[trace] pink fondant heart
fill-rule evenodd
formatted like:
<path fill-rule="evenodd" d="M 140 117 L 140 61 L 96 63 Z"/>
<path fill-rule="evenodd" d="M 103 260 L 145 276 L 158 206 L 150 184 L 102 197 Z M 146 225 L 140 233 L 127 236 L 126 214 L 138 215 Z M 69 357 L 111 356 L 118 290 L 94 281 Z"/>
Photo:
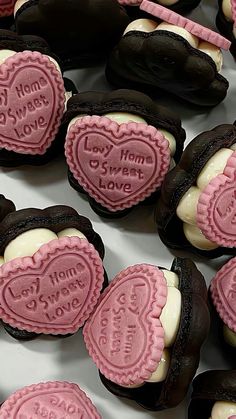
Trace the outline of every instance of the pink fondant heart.
<path fill-rule="evenodd" d="M 32 385 L 17 391 L 8 398 L 0 408 L 0 419 L 29 419 L 33 418 L 58 419 L 101 419 L 100 415 L 90 400 L 82 390 L 75 384 L 64 382 L 57 381 L 53 382 L 49 382 Z"/>
<path fill-rule="evenodd" d="M 85 342 L 90 354 L 97 366 L 107 378 L 121 385 L 139 384 L 148 379 L 156 369 L 161 358 L 164 345 L 164 331 L 159 319 L 162 309 L 166 303 L 167 295 L 167 286 L 162 272 L 153 265 L 141 264 L 130 267 L 118 274 L 103 294 L 96 309 L 86 324 L 84 330 Z"/>
<path fill-rule="evenodd" d="M 236 152 L 234 152 L 228 160 L 225 168 L 223 174 L 221 174 L 212 179 L 200 195 L 197 208 L 197 224 L 207 238 L 220 246 L 231 247 L 236 247 Z"/>
<path fill-rule="evenodd" d="M 233 331 L 236 332 L 236 258 L 233 258 L 226 264 L 220 269 L 212 281 L 210 289 L 211 291 L 212 299 L 216 309 L 224 323 Z"/>
<path fill-rule="evenodd" d="M 38 333 L 53 334 L 66 334 L 76 332 L 84 323 L 92 311 L 99 297 L 103 282 L 103 269 L 102 262 L 96 250 L 86 239 L 64 237 L 44 245 L 31 257 L 18 258 L 0 266 L 0 317 L 7 323 L 17 328 Z"/>
<path fill-rule="evenodd" d="M 105 117 L 93 116 L 88 116 L 82 118 L 70 127 L 66 138 L 65 151 L 69 168 L 82 187 L 98 202 L 111 211 L 116 211 L 131 207 L 152 194 L 161 184 L 169 168 L 170 160 L 170 154 L 168 142 L 154 127 L 139 123 L 132 122 L 120 125 Z"/>
<path fill-rule="evenodd" d="M 20 153 L 25 154 L 44 154 L 54 139 L 58 131 L 64 111 L 65 96 L 63 79 L 60 73 L 48 57 L 38 52 L 25 51 L 14 55 L 6 60 L 0 67 L 0 147 Z"/>
<path fill-rule="evenodd" d="M 181 27 L 185 29 L 189 32 L 203 40 L 204 40 L 222 49 L 229 50 L 230 46 L 231 46 L 231 42 L 219 34 L 203 26 L 180 15 L 170 10 L 163 6 L 154 3 L 148 0 L 143 0 L 140 6 L 140 9 L 164 21 L 177 26 Z"/>
<path fill-rule="evenodd" d="M 16 2 L 16 0 L 0 0 L 0 17 L 9 16 L 12 14 L 13 14 L 14 8 L 14 6 Z"/>

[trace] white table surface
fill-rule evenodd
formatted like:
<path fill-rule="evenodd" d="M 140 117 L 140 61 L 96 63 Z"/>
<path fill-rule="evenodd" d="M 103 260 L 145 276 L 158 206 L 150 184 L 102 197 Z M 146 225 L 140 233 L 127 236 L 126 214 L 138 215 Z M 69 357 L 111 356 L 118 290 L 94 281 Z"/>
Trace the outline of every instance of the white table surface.
<path fill-rule="evenodd" d="M 66 204 L 73 207 L 92 221 L 95 230 L 102 236 L 106 249 L 104 264 L 109 276 L 110 280 L 121 270 L 130 265 L 143 262 L 170 267 L 174 256 L 160 241 L 154 223 L 152 207 L 141 207 L 132 211 L 129 215 L 122 219 L 113 221 L 100 219 L 91 209 L 86 199 L 76 193 L 69 185 L 67 179 L 67 169 L 63 159 L 58 159 L 43 167 L 22 167 L 18 169 L 0 169 L 0 192 L 14 201 L 18 209 L 29 207 L 35 207 L 42 208 L 57 204 Z M 15 390 L 24 386 L 42 381 L 55 380 L 65 380 L 78 383 L 93 401 L 104 419 L 142 419 L 155 418 L 166 419 L 187 418 L 187 410 L 188 398 L 178 407 L 169 411 L 152 413 L 141 409 L 136 403 L 117 398 L 107 391 L 100 381 L 96 367 L 88 355 L 80 332 L 72 337 L 64 339 L 56 339 L 45 337 L 40 337 L 33 341 L 22 343 L 16 341 L 12 338 L 2 329 L 0 333 L 0 397 L 2 401 Z M 232 123 L 236 118 L 236 65 L 230 53 L 226 53 L 222 74 L 230 81 L 230 88 L 226 100 L 215 108 L 208 110 L 191 110 L 190 106 L 181 104 L 161 98 L 161 102 L 179 112 L 186 130 L 188 142 L 201 132 L 212 128 L 221 123 Z M 108 90 L 110 86 L 106 82 L 102 66 L 94 69 L 76 70 L 68 73 L 75 82 L 80 91 L 91 90 Z M 230 367 L 217 347 L 217 343 L 212 336 L 205 345 L 202 354 L 199 372 L 209 369 Z M 201 6 L 191 14 L 194 19 L 214 29 L 214 22 L 217 9 L 217 0 L 203 0 Z M 213 260 L 202 260 L 192 256 L 199 268 L 204 275 L 208 284 L 216 271 L 224 263 L 224 258 Z"/>

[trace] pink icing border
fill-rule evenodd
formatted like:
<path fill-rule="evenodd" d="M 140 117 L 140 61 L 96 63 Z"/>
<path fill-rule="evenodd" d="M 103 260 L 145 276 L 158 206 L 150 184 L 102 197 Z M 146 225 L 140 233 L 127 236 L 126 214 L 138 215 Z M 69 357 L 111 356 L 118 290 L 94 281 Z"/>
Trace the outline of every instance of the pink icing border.
<path fill-rule="evenodd" d="M 133 6 L 137 6 L 141 4 L 142 0 L 118 0 L 118 3 L 125 6 L 128 5 Z"/>
<path fill-rule="evenodd" d="M 155 370 L 161 358 L 164 347 L 164 331 L 159 319 L 160 313 L 166 303 L 167 297 L 167 284 L 163 272 L 153 265 L 147 264 L 140 264 L 129 267 L 122 271 L 115 277 L 101 296 L 94 312 L 87 322 L 83 330 L 84 340 L 89 353 L 94 362 L 103 375 L 110 380 L 120 385 L 127 386 L 135 384 L 141 384 L 150 377 Z M 152 337 L 147 349 L 142 358 L 137 365 L 132 368 L 128 368 L 126 371 L 114 372 L 107 362 L 103 360 L 96 350 L 96 346 L 90 334 L 90 329 L 92 326 L 92 321 L 99 311 L 100 305 L 105 298 L 111 294 L 116 284 L 126 276 L 128 281 L 128 276 L 133 274 L 141 272 L 145 274 L 149 271 L 150 276 L 152 275 L 155 270 L 154 278 L 151 278 L 152 284 L 152 293 L 150 296 L 150 309 L 146 320 L 148 324 L 149 332 Z M 159 314 L 157 317 L 157 311 Z"/>
<path fill-rule="evenodd" d="M 197 224 L 200 229 L 203 233 L 205 237 L 220 246 L 231 247 L 235 247 L 236 238 L 233 239 L 229 237 L 224 236 L 217 231 L 212 220 L 211 212 L 209 208 L 212 200 L 219 189 L 227 182 L 232 182 L 232 179 L 234 179 L 236 168 L 236 150 L 229 158 L 226 166 L 223 173 L 219 175 L 212 179 L 204 189 L 201 194 L 198 201 L 197 210 Z"/>
<path fill-rule="evenodd" d="M 28 64 L 30 58 L 30 62 L 34 63 L 34 62 L 45 66 L 45 69 L 48 70 L 53 77 L 59 91 L 58 108 L 53 114 L 54 122 L 52 125 L 50 132 L 47 133 L 48 140 L 43 146 L 39 147 L 30 147 L 30 142 L 27 147 L 20 147 L 20 145 L 15 145 L 8 142 L 7 147 L 5 142 L 0 140 L 0 146 L 14 152 L 24 154 L 29 153 L 32 155 L 41 155 L 45 154 L 46 150 L 50 147 L 55 138 L 55 137 L 58 132 L 64 112 L 65 100 L 65 91 L 63 79 L 61 74 L 56 68 L 54 64 L 47 56 L 36 51 L 22 51 L 24 52 L 19 52 L 8 58 L 6 60 L 3 64 L 0 65 L 0 78 L 5 80 L 9 77 L 9 73 L 16 70 L 19 65 L 23 63 Z"/>
<path fill-rule="evenodd" d="M 75 333 L 81 327 L 91 314 L 100 296 L 102 286 L 104 279 L 104 271 L 101 259 L 97 251 L 92 244 L 91 244 L 86 240 L 75 237 L 64 237 L 52 241 L 40 247 L 40 249 L 31 257 L 18 258 L 6 263 L 0 267 L 1 276 L 0 281 L 1 287 L 4 283 L 4 278 L 7 278 L 10 272 L 14 274 L 15 273 L 24 272 L 24 269 L 41 267 L 40 266 L 42 262 L 41 258 L 44 257 L 43 261 L 46 262 L 48 258 L 59 250 L 78 248 L 78 251 L 84 250 L 82 252 L 88 255 L 95 267 L 97 281 L 90 299 L 90 303 L 86 307 L 85 312 L 80 316 L 79 323 L 68 325 L 68 328 L 64 328 L 47 326 L 46 327 L 40 326 L 33 326 L 25 322 L 20 321 L 8 314 L 0 307 L 0 316 L 3 320 L 5 322 L 21 330 L 25 330 L 32 332 L 47 334 L 64 335 L 70 333 Z M 45 254 L 47 254 L 47 258 L 45 258 Z"/>
<path fill-rule="evenodd" d="M 52 382 L 48 382 L 30 385 L 19 390 L 12 394 L 3 404 L 0 408 L 0 419 L 17 419 L 17 416 L 11 416 L 11 412 L 14 408 L 18 401 L 22 399 L 23 397 L 28 396 L 33 393 L 42 392 L 43 390 L 42 398 L 46 390 L 51 390 L 55 389 L 56 390 L 60 389 L 64 390 L 71 390 L 71 392 L 75 392 L 84 403 L 87 407 L 91 414 L 91 418 L 97 419 L 101 419 L 101 417 L 91 400 L 87 397 L 86 393 L 82 390 L 80 388 L 77 384 L 71 383 L 64 381 L 56 381 Z"/>
<path fill-rule="evenodd" d="M 168 170 L 170 162 L 169 144 L 165 137 L 157 129 L 152 126 L 141 123 L 130 122 L 120 125 L 114 121 L 111 121 L 108 117 L 92 116 L 85 116 L 72 125 L 68 131 L 65 143 L 65 154 L 68 165 L 75 178 L 79 181 L 80 185 L 98 202 L 107 208 L 111 211 L 116 211 L 131 207 L 144 200 L 160 186 Z M 104 130 L 114 137 L 131 134 L 142 134 L 149 139 L 150 143 L 158 143 L 159 149 L 159 153 L 162 159 L 162 163 L 158 175 L 149 186 L 139 193 L 136 193 L 134 198 L 129 198 L 123 203 L 111 205 L 108 200 L 102 197 L 96 191 L 94 186 L 91 186 L 86 177 L 82 174 L 78 172 L 76 163 L 73 156 L 73 143 L 76 139 L 78 132 L 78 128 L 80 133 L 88 128 L 91 129 L 101 130 L 101 132 Z M 124 126 L 126 130 L 125 133 Z"/>
<path fill-rule="evenodd" d="M 233 258 L 222 267 L 217 273 L 211 282 L 210 289 L 212 299 L 215 307 L 220 317 L 225 324 L 234 332 L 236 332 L 236 326 L 235 319 L 233 319 L 223 301 L 218 291 L 218 287 L 222 277 L 224 277 L 227 273 L 227 271 L 230 271 L 234 269 L 236 270 L 236 257 L 234 258 Z"/>
<path fill-rule="evenodd" d="M 222 49 L 229 50 L 230 46 L 231 46 L 231 42 L 219 34 L 205 27 L 182 16 L 158 4 L 155 4 L 147 0 L 143 0 L 140 6 L 140 9 L 171 24 L 179 26 L 185 29 L 189 32 L 201 39 L 202 39 Z"/>
<path fill-rule="evenodd" d="M 14 6 L 16 2 L 16 0 L 8 0 L 7 5 L 6 2 L 2 6 L 0 3 L 0 17 L 6 17 L 12 15 L 14 10 Z"/>

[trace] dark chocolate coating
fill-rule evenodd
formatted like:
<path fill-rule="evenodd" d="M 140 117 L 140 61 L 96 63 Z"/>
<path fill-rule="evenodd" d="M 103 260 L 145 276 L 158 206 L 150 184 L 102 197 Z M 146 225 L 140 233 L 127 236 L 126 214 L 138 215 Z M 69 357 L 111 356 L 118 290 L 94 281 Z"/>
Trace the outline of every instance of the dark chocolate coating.
<path fill-rule="evenodd" d="M 142 387 L 135 389 L 130 389 L 122 387 L 108 380 L 100 373 L 100 377 L 103 383 L 109 391 L 118 396 L 134 400 L 140 405 L 146 409 L 155 411 L 162 410 L 176 406 L 182 401 L 194 376 L 198 366 L 200 358 L 200 349 L 208 333 L 210 322 L 209 313 L 207 303 L 207 288 L 203 277 L 191 260 L 187 259 L 175 258 L 171 270 L 179 276 L 179 287 L 182 297 L 182 308 L 179 331 L 172 349 L 170 366 L 166 380 L 161 383 L 145 383 Z"/>
<path fill-rule="evenodd" d="M 30 0 L 19 9 L 15 17 L 16 31 L 20 34 L 36 34 L 46 39 L 52 49 L 62 60 L 64 65 L 64 69 L 69 69 L 75 67 L 82 67 L 94 64 L 102 60 L 118 41 L 129 21 L 129 18 L 124 8 L 120 6 L 116 0 L 72 0 L 68 1 L 62 0 Z"/>
<path fill-rule="evenodd" d="M 194 379 L 193 384 L 193 390 L 192 397 L 188 412 L 188 419 L 209 419 L 211 412 L 213 406 L 215 402 L 220 401 L 225 401 L 232 402 L 236 403 L 236 370 L 229 371 L 217 370 L 213 371 L 207 371 L 199 375 Z"/>
<path fill-rule="evenodd" d="M 175 137 L 176 143 L 176 151 L 173 157 L 177 164 L 181 157 L 186 136 L 185 132 L 181 125 L 181 121 L 178 116 L 166 108 L 157 104 L 145 94 L 135 91 L 122 89 L 111 92 L 93 92 L 95 91 L 81 93 L 70 98 L 67 104 L 67 111 L 64 116 L 63 125 L 68 126 L 71 120 L 80 114 L 93 115 L 97 115 L 101 116 L 110 112 L 126 112 L 135 114 L 145 119 L 148 124 L 153 126 L 158 129 L 163 129 L 168 131 Z M 89 201 L 92 208 L 99 216 L 110 218 L 118 218 L 124 216 L 131 211 L 131 207 L 122 211 L 112 212 L 95 201 L 93 198 L 89 197 Z M 68 177 L 71 186 L 81 193 L 86 193 L 78 183 L 71 172 L 69 170 Z M 156 202 L 159 192 L 160 191 L 156 191 L 143 202 L 152 204 Z"/>
<path fill-rule="evenodd" d="M 218 73 L 214 62 L 208 55 L 193 47 L 183 37 L 168 31 L 157 31 L 149 33 L 138 31 L 131 31 L 124 35 L 119 42 L 110 55 L 106 69 L 106 75 L 109 82 L 118 87 L 126 88 L 128 87 L 143 91 L 153 95 L 158 93 L 159 90 L 165 90 L 193 104 L 203 106 L 214 106 L 221 102 L 225 97 L 229 86 L 228 82 L 222 75 Z"/>
<path fill-rule="evenodd" d="M 19 235 L 27 231 L 37 228 L 46 228 L 51 230 L 56 233 L 66 228 L 75 228 L 81 231 L 98 252 L 102 260 L 105 252 L 101 237 L 95 232 L 89 219 L 78 214 L 77 211 L 70 207 L 59 205 L 40 210 L 42 209 L 29 208 L 8 213 L 0 224 L 0 254 L 3 254 L 7 245 Z M 7 324 L 3 323 L 5 329 L 13 338 L 21 340 L 29 340 L 39 336 L 39 334 L 17 329 Z M 107 274 L 105 272 L 103 287 L 107 286 L 108 282 Z"/>
<path fill-rule="evenodd" d="M 6 215 L 10 213 L 15 211 L 15 206 L 13 202 L 7 199 L 1 194 L 0 195 L 0 223 L 6 216 Z"/>
<path fill-rule="evenodd" d="M 163 6 L 165 7 L 175 12 L 183 15 L 188 13 L 195 8 L 200 4 L 201 0 L 179 0 L 178 2 L 170 6 Z M 150 18 L 150 15 L 140 10 L 139 7 L 131 6 L 127 6 L 125 7 L 127 11 L 127 12 L 132 19 L 145 18 Z M 159 4 L 164 5 L 162 4 L 157 0 L 152 0 L 153 3 Z"/>
<path fill-rule="evenodd" d="M 0 17 L 0 29 L 11 29 L 14 24 L 14 19 L 13 15 L 10 16 Z"/>
<path fill-rule="evenodd" d="M 216 17 L 216 25 L 219 30 L 222 34 L 224 36 L 231 41 L 231 45 L 230 50 L 233 56 L 236 58 L 236 39 L 233 34 L 233 22 L 230 22 L 226 19 L 224 14 L 222 10 L 222 4 L 223 0 L 218 0 L 219 6 L 219 10 Z"/>
<path fill-rule="evenodd" d="M 186 238 L 183 231 L 183 222 L 177 217 L 176 212 L 177 207 L 182 197 L 189 188 L 195 184 L 198 176 L 202 169 L 210 158 L 220 149 L 230 147 L 236 142 L 236 126 L 228 124 L 222 124 L 209 131 L 204 132 L 196 137 L 186 148 L 178 165 L 172 170 L 166 176 L 161 189 L 161 195 L 158 202 L 155 216 L 159 234 L 161 239 L 166 246 L 175 249 L 179 249 L 185 251 L 190 251 L 209 258 L 213 258 L 218 257 L 224 254 L 236 254 L 236 248 L 228 248 L 220 247 L 214 250 L 200 250 L 191 245 Z"/>
<path fill-rule="evenodd" d="M 37 166 L 46 164 L 64 151 L 64 141 L 66 129 L 62 124 L 59 129 L 57 134 L 52 144 L 43 155 L 34 155 L 17 153 L 13 151 L 9 151 L 0 147 L 0 166 L 7 167 L 15 167 L 23 165 L 33 165 Z M 45 40 L 37 36 L 25 35 L 27 36 L 20 36 L 13 32 L 6 30 L 0 30 L 0 49 L 9 49 L 17 52 L 21 52 L 26 50 L 37 51 L 43 54 L 48 55 L 55 59 L 61 67 L 61 63 L 57 56 L 51 51 L 49 46 Z M 64 81 L 65 91 L 72 91 L 73 94 L 77 93 L 77 89 L 72 81 L 65 78 Z"/>

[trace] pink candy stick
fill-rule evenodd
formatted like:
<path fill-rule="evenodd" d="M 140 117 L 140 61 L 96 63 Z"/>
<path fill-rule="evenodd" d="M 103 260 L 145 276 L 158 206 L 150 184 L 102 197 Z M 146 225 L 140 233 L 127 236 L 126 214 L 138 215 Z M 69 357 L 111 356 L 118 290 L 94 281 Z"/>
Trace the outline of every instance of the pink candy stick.
<path fill-rule="evenodd" d="M 187 31 L 203 40 L 208 42 L 222 49 L 229 50 L 230 46 L 231 46 L 231 42 L 217 33 L 205 27 L 182 16 L 160 5 L 151 2 L 147 0 L 143 0 L 140 6 L 140 9 L 166 22 L 183 28 L 187 30 Z"/>

